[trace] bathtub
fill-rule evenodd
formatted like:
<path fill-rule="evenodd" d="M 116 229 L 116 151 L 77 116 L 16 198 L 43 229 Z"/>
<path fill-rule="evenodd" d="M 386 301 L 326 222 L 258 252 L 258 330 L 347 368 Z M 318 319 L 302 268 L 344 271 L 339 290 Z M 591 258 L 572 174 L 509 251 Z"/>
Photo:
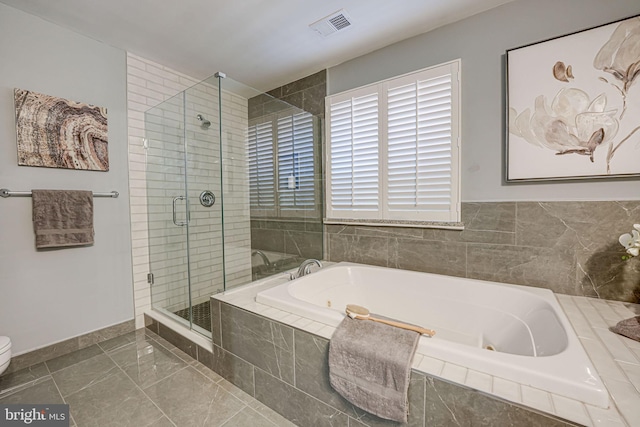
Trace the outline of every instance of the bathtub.
<path fill-rule="evenodd" d="M 346 304 L 356 304 L 368 308 L 371 312 L 436 330 L 435 337 L 421 336 L 417 352 L 421 354 L 604 408 L 609 407 L 609 395 L 551 290 L 520 286 L 342 262 L 295 280 L 258 293 L 255 301 L 331 326 L 338 326 L 344 317 Z"/>

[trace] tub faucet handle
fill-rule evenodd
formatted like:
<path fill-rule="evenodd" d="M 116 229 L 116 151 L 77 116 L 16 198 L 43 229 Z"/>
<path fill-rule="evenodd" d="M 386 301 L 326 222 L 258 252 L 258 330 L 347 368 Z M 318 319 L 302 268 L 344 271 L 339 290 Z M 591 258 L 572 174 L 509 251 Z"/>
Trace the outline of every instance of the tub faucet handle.
<path fill-rule="evenodd" d="M 298 270 L 295 276 L 297 278 L 302 277 L 311 273 L 311 266 L 315 264 L 316 265 L 320 268 L 324 267 L 323 266 L 321 262 L 319 260 L 315 259 L 308 259 L 304 261 L 303 261 L 298 269 Z"/>

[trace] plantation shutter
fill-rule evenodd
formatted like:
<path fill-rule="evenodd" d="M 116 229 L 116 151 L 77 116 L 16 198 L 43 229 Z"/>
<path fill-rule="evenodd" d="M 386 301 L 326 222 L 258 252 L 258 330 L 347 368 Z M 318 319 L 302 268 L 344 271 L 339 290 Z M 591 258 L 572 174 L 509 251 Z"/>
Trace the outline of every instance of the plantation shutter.
<path fill-rule="evenodd" d="M 250 207 L 253 213 L 259 215 L 271 215 L 275 213 L 274 161 L 273 146 L 273 136 L 272 121 L 249 126 L 248 137 L 248 155 L 249 171 L 250 193 Z"/>
<path fill-rule="evenodd" d="M 377 92 L 365 91 L 330 104 L 330 136 L 328 145 L 330 174 L 328 180 L 327 187 L 330 193 L 327 198 L 330 216 L 346 218 L 375 218 L 379 216 L 379 203 L 380 199 L 378 146 L 379 140 L 379 96 Z"/>
<path fill-rule="evenodd" d="M 459 60 L 328 97 L 327 102 L 328 132 L 327 157 L 327 222 L 338 222 L 342 220 L 387 224 L 413 222 L 459 222 L 459 156 L 459 71 Z"/>
<path fill-rule="evenodd" d="M 313 116 L 306 112 L 278 118 L 277 125 L 278 174 L 279 204 L 281 212 L 286 211 L 314 210 L 316 205 L 314 173 Z"/>
<path fill-rule="evenodd" d="M 438 69 L 425 71 L 418 76 L 409 76 L 392 81 L 387 84 L 387 178 L 385 218 L 403 220 L 457 221 L 457 187 L 455 158 L 457 145 L 457 135 L 453 126 L 453 79 L 458 80 L 452 69 Z"/>

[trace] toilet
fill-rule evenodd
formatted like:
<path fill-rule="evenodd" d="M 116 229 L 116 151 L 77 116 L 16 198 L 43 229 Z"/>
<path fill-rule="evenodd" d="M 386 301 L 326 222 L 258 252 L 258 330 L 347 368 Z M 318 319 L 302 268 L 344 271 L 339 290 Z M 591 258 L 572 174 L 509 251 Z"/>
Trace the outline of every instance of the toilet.
<path fill-rule="evenodd" d="M 0 375 L 8 368 L 11 358 L 11 342 L 9 338 L 5 336 L 0 336 Z"/>

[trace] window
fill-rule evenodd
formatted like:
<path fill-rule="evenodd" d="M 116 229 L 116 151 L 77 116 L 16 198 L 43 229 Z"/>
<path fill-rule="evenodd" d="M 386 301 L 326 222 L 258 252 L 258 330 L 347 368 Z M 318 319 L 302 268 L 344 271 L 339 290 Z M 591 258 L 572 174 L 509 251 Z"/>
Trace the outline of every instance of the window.
<path fill-rule="evenodd" d="M 266 122 L 253 125 L 249 127 L 248 144 L 248 151 L 250 186 L 250 206 L 252 211 L 256 209 L 265 212 L 275 212 L 274 168 L 273 131 L 271 122 Z"/>
<path fill-rule="evenodd" d="M 319 216 L 316 194 L 318 194 L 318 181 L 315 176 L 316 170 L 316 154 L 314 145 L 315 135 L 315 118 L 308 112 L 290 113 L 280 113 L 262 117 L 254 123 L 250 124 L 248 134 L 248 149 L 250 192 L 250 205 L 252 217 L 308 217 Z"/>
<path fill-rule="evenodd" d="M 390 223 L 394 224 L 440 222 L 454 223 L 460 221 L 459 160 L 460 155 L 459 126 L 459 76 L 460 60 L 327 97 L 327 222 Z"/>

